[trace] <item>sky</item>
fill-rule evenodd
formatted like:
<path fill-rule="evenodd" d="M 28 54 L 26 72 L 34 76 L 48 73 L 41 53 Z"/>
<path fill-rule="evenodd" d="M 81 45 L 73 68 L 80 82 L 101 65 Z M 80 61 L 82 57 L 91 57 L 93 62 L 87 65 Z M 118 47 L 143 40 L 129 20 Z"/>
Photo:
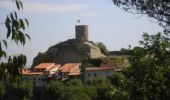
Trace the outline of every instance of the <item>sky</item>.
<path fill-rule="evenodd" d="M 132 47 L 139 45 L 138 41 L 142 39 L 142 34 L 145 32 L 150 34 L 154 34 L 158 32 L 161 32 L 161 28 L 156 21 L 144 15 L 137 15 L 126 12 L 117 7 L 109 0 L 23 0 L 23 4 L 24 8 L 23 11 L 19 11 L 18 14 L 21 18 L 28 18 L 30 25 L 25 31 L 31 36 L 31 41 L 28 40 L 25 46 L 18 46 L 10 41 L 8 39 L 8 44 L 7 53 L 10 55 L 14 55 L 22 53 L 26 55 L 28 60 L 27 62 L 27 66 L 31 66 L 34 57 L 37 56 L 38 52 L 45 52 L 49 47 L 58 43 L 65 40 L 75 38 L 75 25 L 77 25 L 77 20 L 81 20 L 80 24 L 88 25 L 89 29 L 89 40 L 96 42 L 103 42 L 110 51 L 119 50 L 122 48 L 128 48 L 128 45 L 132 45 Z M 3 33 L 5 33 L 5 27 L 3 24 L 8 13 L 12 11 L 16 11 L 14 3 L 12 3 L 12 0 L 0 0 L 0 39 L 2 40 L 4 36 Z"/>

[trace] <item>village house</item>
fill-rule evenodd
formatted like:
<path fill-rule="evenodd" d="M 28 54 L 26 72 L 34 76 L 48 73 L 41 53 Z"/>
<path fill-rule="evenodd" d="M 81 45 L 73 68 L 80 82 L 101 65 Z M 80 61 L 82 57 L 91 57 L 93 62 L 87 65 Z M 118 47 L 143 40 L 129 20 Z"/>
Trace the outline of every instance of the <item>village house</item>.
<path fill-rule="evenodd" d="M 27 69 L 23 69 L 22 72 L 23 78 L 24 80 L 33 81 L 34 85 L 34 86 L 39 87 L 44 86 L 46 83 L 46 79 L 51 78 L 54 76 L 55 76 L 55 74 L 58 70 L 60 66 L 60 64 L 50 63 L 42 63 L 38 65 L 29 70 Z"/>
<path fill-rule="evenodd" d="M 81 75 L 80 69 L 81 63 L 68 63 L 64 64 L 61 68 L 60 66 L 59 71 L 57 78 L 61 80 L 62 81 L 69 80 L 75 78 L 80 78 L 80 73 Z"/>
<path fill-rule="evenodd" d="M 108 78 L 112 76 L 113 72 L 117 71 L 117 67 L 113 66 L 105 66 L 103 65 L 99 67 L 87 67 L 84 72 L 84 81 L 86 82 L 93 78 L 99 77 L 102 78 Z"/>

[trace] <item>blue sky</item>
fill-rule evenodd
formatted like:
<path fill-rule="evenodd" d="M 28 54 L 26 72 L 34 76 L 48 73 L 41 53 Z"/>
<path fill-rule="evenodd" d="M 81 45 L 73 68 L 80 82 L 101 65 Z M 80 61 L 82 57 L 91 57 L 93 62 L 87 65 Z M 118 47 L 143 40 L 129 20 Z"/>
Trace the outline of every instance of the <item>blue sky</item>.
<path fill-rule="evenodd" d="M 28 41 L 24 47 L 20 46 L 19 47 L 9 41 L 8 49 L 7 52 L 11 55 L 20 54 L 18 53 L 23 53 L 27 55 L 28 59 L 27 65 L 31 65 L 34 57 L 40 52 L 45 52 L 50 46 L 62 41 L 75 37 L 75 32 L 74 28 L 77 23 L 77 20 L 80 19 L 81 20 L 81 24 L 85 24 L 89 25 L 89 40 L 96 42 L 102 42 L 106 45 L 109 50 L 119 50 L 122 48 L 128 48 L 128 44 L 134 46 L 138 45 L 138 41 L 141 40 L 141 35 L 145 32 L 150 34 L 154 34 L 162 30 L 158 25 L 155 20 L 146 17 L 146 16 L 130 14 L 118 8 L 112 4 L 111 0 L 24 0 L 23 2 L 24 6 L 24 10 L 18 13 L 21 17 L 25 17 L 29 20 L 30 26 L 26 31 L 31 37 L 31 41 Z M 10 0 L 0 0 L 0 23 L 3 23 L 7 14 L 11 11 L 15 10 L 13 5 Z M 3 25 L 0 25 L 0 33 L 6 32 Z M 2 33 L 1 35 L 0 39 L 2 39 Z"/>

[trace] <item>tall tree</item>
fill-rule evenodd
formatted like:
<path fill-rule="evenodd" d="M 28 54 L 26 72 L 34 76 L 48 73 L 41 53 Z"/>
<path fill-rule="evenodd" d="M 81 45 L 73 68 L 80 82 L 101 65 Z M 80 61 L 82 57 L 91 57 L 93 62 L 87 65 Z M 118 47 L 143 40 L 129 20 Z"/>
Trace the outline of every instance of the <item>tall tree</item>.
<path fill-rule="evenodd" d="M 170 97 L 169 95 L 170 91 L 170 84 L 169 86 L 170 81 L 169 78 L 170 80 L 169 74 L 170 76 L 170 40 L 165 37 L 159 33 L 155 35 L 149 35 L 145 33 L 143 36 L 143 40 L 141 42 L 140 40 L 141 46 L 142 47 L 137 47 L 133 49 L 131 55 L 129 59 L 130 66 L 123 70 L 123 73 L 125 77 L 126 81 L 123 87 L 124 87 L 124 89 L 128 91 L 130 95 L 130 99 L 139 100 L 168 100 Z"/>
<path fill-rule="evenodd" d="M 27 82 L 21 82 L 19 77 L 18 76 L 22 73 L 21 69 L 25 66 L 26 62 L 26 56 L 22 54 L 18 55 L 12 56 L 7 55 L 7 52 L 6 52 L 8 45 L 7 41 L 10 40 L 14 42 L 15 44 L 24 46 L 26 42 L 26 38 L 30 40 L 30 36 L 26 33 L 25 32 L 26 27 L 29 26 L 29 23 L 27 19 L 25 18 L 19 18 L 19 17 L 16 11 L 12 11 L 14 12 L 11 12 L 7 15 L 3 25 L 6 27 L 6 31 L 2 33 L 6 37 L 1 37 L 0 44 L 0 99 L 5 100 L 11 99 L 15 99 L 16 98 L 10 98 L 10 97 L 10 95 L 17 96 L 16 99 L 21 100 L 30 99 L 31 99 L 32 95 L 32 85 Z M 23 9 L 23 5 L 21 1 L 19 0 L 12 0 L 16 5 L 17 10 L 20 11 Z M 3 62 L 2 58 L 4 58 L 8 61 L 7 62 Z M 16 92 L 18 95 L 15 95 Z M 3 28 L 4 27 L 0 27 L 1 28 Z M 19 93 L 17 93 L 18 91 Z"/>
<path fill-rule="evenodd" d="M 22 67 L 26 64 L 26 56 L 22 54 L 14 56 L 8 56 L 6 52 L 8 45 L 7 40 L 11 40 L 12 41 L 18 45 L 20 44 L 24 46 L 27 38 L 30 39 L 30 36 L 26 33 L 25 32 L 26 27 L 29 26 L 29 23 L 27 19 L 25 18 L 19 18 L 19 17 L 16 11 L 14 11 L 7 15 L 5 20 L 4 25 L 6 28 L 6 35 L 5 37 L 1 37 L 2 40 L 0 40 L 0 61 L 1 59 L 0 68 L 0 76 L 1 82 L 5 82 L 7 81 L 6 78 L 10 78 L 9 79 L 10 82 L 14 77 L 18 76 L 21 72 Z M 23 5 L 21 1 L 19 0 L 11 0 L 16 4 L 16 8 L 20 11 L 23 9 Z M 3 58 L 7 59 L 7 63 L 2 61 L 2 57 Z M 6 48 L 4 48 L 5 46 Z"/>

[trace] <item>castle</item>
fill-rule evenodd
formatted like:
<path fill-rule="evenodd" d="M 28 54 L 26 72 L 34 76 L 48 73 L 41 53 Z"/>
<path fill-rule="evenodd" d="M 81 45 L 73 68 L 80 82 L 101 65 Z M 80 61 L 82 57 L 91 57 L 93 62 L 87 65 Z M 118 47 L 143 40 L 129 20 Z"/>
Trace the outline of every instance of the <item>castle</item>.
<path fill-rule="evenodd" d="M 105 57 L 105 55 L 101 53 L 101 52 L 100 48 L 96 46 L 93 42 L 88 40 L 88 25 L 76 25 L 75 28 L 75 39 L 70 39 L 66 41 L 62 42 L 59 43 L 50 47 L 47 51 L 43 53 L 39 53 L 34 59 L 33 62 L 33 66 L 37 65 L 43 62 L 50 63 L 48 62 L 53 62 L 62 64 L 71 62 L 74 63 L 80 62 L 85 59 L 89 59 Z"/>

